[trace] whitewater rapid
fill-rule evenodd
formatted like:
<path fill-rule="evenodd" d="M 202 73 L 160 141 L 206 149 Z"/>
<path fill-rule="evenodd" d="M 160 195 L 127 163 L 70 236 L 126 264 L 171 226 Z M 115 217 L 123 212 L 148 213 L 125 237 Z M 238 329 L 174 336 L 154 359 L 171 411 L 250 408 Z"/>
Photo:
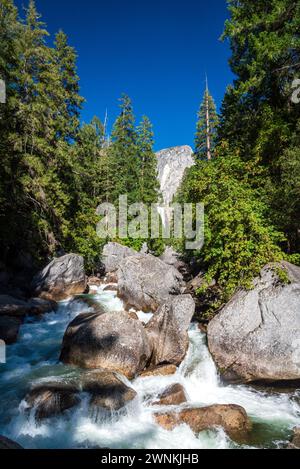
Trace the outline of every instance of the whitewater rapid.
<path fill-rule="evenodd" d="M 34 383 L 45 381 L 77 379 L 80 370 L 62 364 L 58 361 L 63 335 L 69 323 L 80 313 L 88 310 L 87 303 L 71 300 L 60 303 L 58 310 L 38 318 L 27 319 L 21 329 L 17 344 L 7 347 L 7 364 L 0 364 L 0 434 L 11 438 L 26 448 L 114 448 L 177 449 L 234 448 L 239 446 L 228 438 L 222 429 L 202 432 L 196 436 L 187 425 L 180 426 L 171 431 L 167 431 L 159 427 L 153 420 L 153 413 L 159 409 L 151 404 L 169 384 L 180 383 L 185 387 L 189 405 L 194 407 L 215 404 L 237 404 L 244 407 L 255 425 L 248 446 L 261 448 L 282 447 L 290 437 L 293 426 L 300 425 L 300 390 L 285 390 L 256 389 L 249 386 L 225 385 L 221 383 L 216 368 L 207 348 L 205 335 L 199 331 L 196 325 L 192 325 L 189 332 L 190 344 L 187 356 L 175 375 L 138 378 L 129 384 L 138 392 L 138 396 L 123 412 L 108 415 L 104 414 L 96 419 L 90 412 L 88 404 L 88 395 L 81 394 L 81 404 L 59 416 L 37 423 L 33 413 L 25 412 L 23 399 L 30 386 Z M 97 295 L 93 297 L 108 311 L 123 311 L 123 305 L 114 292 L 104 290 L 100 287 Z M 152 316 L 140 312 L 138 317 L 146 323 Z"/>

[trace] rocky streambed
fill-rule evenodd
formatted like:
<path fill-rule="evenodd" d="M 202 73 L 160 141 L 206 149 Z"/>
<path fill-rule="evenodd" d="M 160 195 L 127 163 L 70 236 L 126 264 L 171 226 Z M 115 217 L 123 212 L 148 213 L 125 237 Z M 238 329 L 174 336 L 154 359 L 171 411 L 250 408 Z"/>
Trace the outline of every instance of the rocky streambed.
<path fill-rule="evenodd" d="M 1 403 L 0 408 L 0 434 L 13 440 L 25 448 L 177 448 L 282 448 L 288 446 L 293 434 L 293 428 L 300 425 L 300 392 L 288 379 L 297 375 L 297 355 L 292 355 L 290 362 L 282 355 L 286 362 L 285 387 L 266 387 L 261 383 L 241 384 L 255 381 L 254 371 L 237 366 L 238 356 L 231 360 L 233 352 L 242 342 L 238 342 L 236 330 L 234 350 L 226 340 L 231 334 L 226 310 L 235 303 L 235 298 L 208 327 L 208 337 L 215 362 L 208 349 L 206 336 L 192 320 L 195 307 L 192 297 L 186 293 L 184 281 L 176 267 L 148 256 L 126 251 L 111 243 L 104 251 L 103 261 L 106 272 L 106 283 L 99 279 L 90 279 L 90 294 L 79 293 L 86 289 L 87 282 L 82 272 L 81 259 L 75 256 L 57 259 L 34 279 L 35 294 L 44 301 L 52 302 L 53 310 L 37 314 L 23 308 L 17 341 L 7 346 L 7 363 L 0 366 Z M 283 333 L 278 330 L 281 318 L 276 308 L 278 298 L 281 305 L 284 286 L 279 284 L 275 274 L 263 273 L 259 284 L 260 312 L 262 307 L 261 290 L 268 290 L 267 301 L 268 309 L 251 336 L 253 341 L 251 350 L 261 377 L 266 365 L 262 358 L 263 352 L 258 346 L 269 333 L 270 349 L 265 350 L 269 357 L 275 354 Z M 294 339 L 298 332 L 297 317 L 298 303 L 290 292 L 285 298 L 285 314 L 293 318 Z M 240 313 L 246 315 L 247 293 L 237 298 Z M 288 288 L 297 291 L 298 271 L 294 275 Z M 226 359 L 227 367 L 217 369 L 216 363 Z M 234 384 L 226 384 L 223 379 L 234 376 Z M 233 325 L 238 322 L 235 316 L 236 306 L 231 314 Z M 243 333 L 246 326 L 244 319 L 238 329 Z M 12 310 L 7 307 L 4 311 L 7 318 Z M 270 316 L 270 311 L 275 311 L 277 320 Z M 253 299 L 254 323 L 256 304 Z M 220 355 L 219 341 L 224 354 Z M 273 368 L 269 367 L 268 380 Z"/>

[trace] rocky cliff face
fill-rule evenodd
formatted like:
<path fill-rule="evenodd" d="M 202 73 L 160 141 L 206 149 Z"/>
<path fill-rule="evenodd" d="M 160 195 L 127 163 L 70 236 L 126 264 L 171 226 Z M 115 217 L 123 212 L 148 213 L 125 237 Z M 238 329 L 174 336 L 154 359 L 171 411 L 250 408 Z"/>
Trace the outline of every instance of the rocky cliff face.
<path fill-rule="evenodd" d="M 158 178 L 160 183 L 160 187 L 163 199 L 165 205 L 172 203 L 173 198 L 180 186 L 186 169 L 194 165 L 193 150 L 188 146 L 179 146 L 162 150 L 156 153 L 158 162 Z"/>

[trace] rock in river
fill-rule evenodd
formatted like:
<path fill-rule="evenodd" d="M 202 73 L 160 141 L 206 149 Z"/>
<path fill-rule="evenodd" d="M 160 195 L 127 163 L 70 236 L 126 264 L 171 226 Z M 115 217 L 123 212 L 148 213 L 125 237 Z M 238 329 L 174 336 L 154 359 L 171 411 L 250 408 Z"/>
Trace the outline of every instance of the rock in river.
<path fill-rule="evenodd" d="M 135 256 L 128 257 L 122 261 L 118 269 L 119 295 L 124 301 L 128 307 L 134 307 L 138 310 L 149 312 L 155 312 L 157 308 L 169 300 L 172 295 L 180 295 L 184 290 L 185 285 L 182 276 L 177 269 L 172 266 L 166 264 L 159 259 L 151 255 L 139 254 Z"/>
<path fill-rule="evenodd" d="M 208 345 L 214 359 L 225 379 L 232 382 L 278 382 L 300 380 L 300 268 L 286 262 L 279 265 L 270 265 L 261 270 L 260 277 L 255 280 L 253 289 L 249 291 L 238 291 L 224 308 L 210 323 L 208 327 Z M 278 268 L 283 268 L 289 282 L 284 281 L 279 272 Z"/>
<path fill-rule="evenodd" d="M 63 300 L 73 295 L 80 294 L 86 290 L 87 284 L 87 278 L 85 274 L 83 257 L 75 254 L 69 254 L 56 258 L 34 277 L 32 284 L 35 296 L 45 299 L 57 301 Z"/>
<path fill-rule="evenodd" d="M 20 327 L 22 323 L 22 321 L 20 318 L 7 316 L 0 316 L 0 340 L 2 340 L 8 345 L 13 344 L 17 339 Z"/>
<path fill-rule="evenodd" d="M 34 386 L 25 397 L 26 409 L 27 410 L 35 409 L 35 419 L 40 420 L 57 415 L 77 405 L 81 401 L 77 395 L 79 388 L 74 385 L 61 382 L 51 382 Z"/>
<path fill-rule="evenodd" d="M 82 368 L 92 369 L 99 368 L 118 372 L 131 379 L 144 369 L 150 358 L 152 350 L 150 345 L 150 341 L 141 322 L 131 318 L 127 312 L 123 312 L 99 314 L 89 313 L 78 315 L 68 327 L 65 334 L 60 358 L 64 363 L 76 365 Z"/>
<path fill-rule="evenodd" d="M 115 373 L 108 371 L 95 370 L 86 373 L 82 381 L 82 390 L 91 394 L 91 398 L 90 405 L 94 408 L 102 408 L 111 411 L 117 411 L 123 408 L 137 396 L 137 394 L 135 390 L 125 384 L 123 380 Z"/>
<path fill-rule="evenodd" d="M 212 429 L 216 427 L 222 427 L 233 440 L 241 441 L 246 438 L 251 430 L 252 425 L 245 411 L 242 407 L 235 405 L 212 405 L 212 406 L 200 408 L 188 408 L 178 411 L 173 411 L 155 414 L 155 419 L 158 424 L 167 430 L 173 430 L 177 425 L 188 424 L 195 434 L 205 430 Z"/>
<path fill-rule="evenodd" d="M 183 360 L 188 349 L 189 340 L 188 339 L 188 331 L 190 323 L 195 311 L 195 304 L 191 295 L 180 295 L 171 298 L 168 302 L 161 307 L 146 326 L 146 331 L 150 338 L 153 350 L 151 361 L 152 366 L 167 364 L 179 365 Z"/>
<path fill-rule="evenodd" d="M 187 402 L 185 391 L 182 385 L 178 383 L 175 384 L 171 385 L 164 390 L 158 397 L 158 398 L 159 399 L 154 402 L 153 401 L 153 405 L 159 405 L 163 406 L 168 405 L 179 405 L 185 402 Z"/>

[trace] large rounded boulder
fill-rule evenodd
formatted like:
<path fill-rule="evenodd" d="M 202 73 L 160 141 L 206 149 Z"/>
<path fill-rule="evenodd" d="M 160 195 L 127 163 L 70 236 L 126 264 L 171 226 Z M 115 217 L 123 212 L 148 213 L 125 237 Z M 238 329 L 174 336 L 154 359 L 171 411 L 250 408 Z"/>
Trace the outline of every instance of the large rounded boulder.
<path fill-rule="evenodd" d="M 48 300 L 60 301 L 74 295 L 83 293 L 86 289 L 87 285 L 87 278 L 84 269 L 84 261 L 83 257 L 76 254 L 69 254 L 56 258 L 34 277 L 32 284 L 35 296 Z"/>
<path fill-rule="evenodd" d="M 138 254 L 134 256 L 128 257 L 121 262 L 118 271 L 118 277 L 119 295 L 124 301 L 128 307 L 132 307 L 147 312 L 151 311 L 155 312 L 159 307 L 169 300 L 172 295 L 180 295 L 184 290 L 185 285 L 182 276 L 176 268 L 165 263 L 159 259 L 149 254 Z"/>
<path fill-rule="evenodd" d="M 150 358 L 152 351 L 148 337 L 141 322 L 131 318 L 128 312 L 119 312 L 115 313 L 107 313 L 101 314 L 87 313 L 77 316 L 68 327 L 65 334 L 60 358 L 64 363 L 74 365 L 87 369 L 92 369 L 101 368 L 106 370 L 115 371 L 120 373 L 131 379 L 144 369 Z"/>
<path fill-rule="evenodd" d="M 179 365 L 185 357 L 189 345 L 188 330 L 195 311 L 195 303 L 191 295 L 180 295 L 172 298 L 165 304 L 159 308 L 159 309 L 146 326 L 146 331 L 151 341 L 153 350 L 151 361 L 151 366 L 156 366 L 166 364 Z"/>
<path fill-rule="evenodd" d="M 279 265 L 268 265 L 261 272 L 260 277 L 255 280 L 253 289 L 249 291 L 238 291 L 224 308 L 210 323 L 208 329 L 208 343 L 210 351 L 224 378 L 231 382 L 282 382 L 300 380 L 300 268 L 286 262 Z"/>

